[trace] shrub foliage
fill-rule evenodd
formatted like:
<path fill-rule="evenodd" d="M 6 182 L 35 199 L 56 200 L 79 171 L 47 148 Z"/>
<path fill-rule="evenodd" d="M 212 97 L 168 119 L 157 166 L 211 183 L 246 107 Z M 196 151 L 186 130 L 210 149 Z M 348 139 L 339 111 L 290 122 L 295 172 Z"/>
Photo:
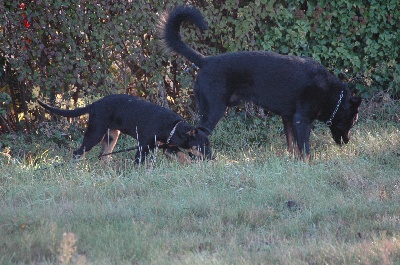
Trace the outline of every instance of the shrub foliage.
<path fill-rule="evenodd" d="M 11 0 L 4 0 L 4 5 L 0 5 L 0 27 L 1 31 L 0 40 L 0 133 L 19 131 L 31 131 L 44 119 L 43 112 L 36 107 L 36 98 L 55 100 L 70 107 L 90 102 L 95 98 L 113 93 L 125 93 L 134 94 L 170 108 L 188 118 L 195 116 L 195 107 L 191 98 L 191 87 L 197 70 L 180 56 L 165 53 L 158 42 L 156 25 L 160 14 L 184 2 L 175 0 L 167 1 L 120 1 L 108 0 L 90 1 L 68 0 L 33 0 L 22 3 Z M 368 1 L 364 0 L 347 1 L 309 0 L 279 1 L 267 0 L 215 1 L 195 0 L 187 2 L 200 8 L 209 24 L 209 30 L 201 33 L 188 24 L 183 30 L 185 40 L 198 51 L 206 55 L 243 50 L 273 50 L 279 53 L 313 57 L 352 85 L 352 89 L 367 98 L 381 91 L 387 91 L 393 96 L 400 96 L 400 28 L 400 2 L 396 0 Z"/>

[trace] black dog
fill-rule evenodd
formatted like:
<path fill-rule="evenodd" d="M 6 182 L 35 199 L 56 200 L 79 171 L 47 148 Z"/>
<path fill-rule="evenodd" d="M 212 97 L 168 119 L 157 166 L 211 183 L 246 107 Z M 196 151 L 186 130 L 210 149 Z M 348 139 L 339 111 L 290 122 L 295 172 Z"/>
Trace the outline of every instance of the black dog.
<path fill-rule="evenodd" d="M 109 95 L 83 108 L 79 108 L 72 110 L 66 110 L 52 107 L 38 100 L 39 104 L 51 112 L 66 117 L 77 117 L 89 113 L 88 127 L 85 133 L 83 141 L 79 149 L 74 152 L 74 156 L 81 156 L 84 152 L 88 152 L 97 144 L 102 140 L 102 154 L 106 154 L 111 153 L 118 139 L 120 132 L 127 134 L 138 140 L 138 150 L 135 157 L 137 163 L 143 162 L 148 154 L 158 146 L 164 149 L 168 148 L 168 154 L 176 153 L 181 162 L 185 160 L 178 147 L 185 149 L 197 157 L 211 157 L 211 150 L 208 143 L 208 136 L 203 132 L 186 123 L 181 116 L 163 107 L 141 100 L 129 95 Z"/>
<path fill-rule="evenodd" d="M 179 31 L 181 24 L 186 21 L 193 23 L 202 30 L 207 29 L 207 25 L 200 11 L 191 6 L 180 6 L 162 17 L 159 26 L 161 38 L 169 49 L 185 57 L 200 68 L 194 86 L 194 93 L 200 116 L 200 123 L 198 128 L 210 134 L 224 114 L 228 106 L 235 106 L 242 100 L 252 102 L 281 116 L 283 122 L 289 150 L 293 154 L 293 145 L 297 141 L 297 151 L 306 161 L 310 157 L 309 142 L 311 122 L 316 119 L 325 122 L 331 130 L 335 142 L 339 144 L 348 142 L 350 130 L 357 120 L 361 98 L 352 96 L 348 87 L 344 84 L 334 75 L 328 72 L 322 65 L 310 58 L 276 54 L 272 52 L 263 51 L 255 52 L 241 52 L 227 53 L 214 56 L 205 56 L 190 48 L 181 38 Z"/>

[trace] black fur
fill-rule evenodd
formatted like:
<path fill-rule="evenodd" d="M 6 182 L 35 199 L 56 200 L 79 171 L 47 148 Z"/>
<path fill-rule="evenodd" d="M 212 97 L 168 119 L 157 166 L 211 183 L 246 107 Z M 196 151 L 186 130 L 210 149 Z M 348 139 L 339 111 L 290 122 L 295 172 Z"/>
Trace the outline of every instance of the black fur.
<path fill-rule="evenodd" d="M 357 119 L 361 98 L 352 96 L 348 87 L 335 76 L 327 71 L 322 65 L 311 58 L 283 55 L 268 51 L 227 53 L 214 56 L 205 56 L 195 51 L 182 41 L 179 31 L 181 25 L 185 20 L 194 24 L 202 30 L 208 29 L 202 15 L 196 8 L 189 6 L 180 6 L 161 18 L 159 26 L 161 37 L 167 48 L 185 57 L 200 68 L 194 86 L 194 93 L 200 116 L 199 128 L 203 128 L 206 133 L 211 133 L 218 122 L 223 116 L 227 107 L 237 105 L 241 100 L 250 101 L 281 116 L 283 121 L 289 149 L 293 154 L 293 144 L 297 142 L 298 151 L 305 159 L 309 159 L 309 139 L 311 123 L 316 119 L 325 122 L 329 120 L 338 104 L 340 95 L 343 90 L 343 98 L 330 127 L 335 142 L 339 144 L 349 142 L 349 132 Z"/>
<path fill-rule="evenodd" d="M 163 107 L 141 100 L 129 95 L 109 95 L 83 108 L 79 108 L 72 110 L 66 110 L 52 107 L 38 100 L 39 104 L 51 112 L 66 117 L 77 117 L 89 113 L 88 127 L 85 133 L 83 141 L 80 147 L 74 152 L 74 156 L 81 156 L 84 152 L 88 152 L 97 144 L 102 140 L 103 146 L 102 153 L 108 153 L 112 152 L 118 138 L 120 132 L 127 134 L 138 140 L 139 149 L 136 154 L 136 162 L 143 162 L 148 153 L 156 147 L 156 141 L 161 143 L 161 148 L 170 148 L 171 153 L 179 150 L 179 147 L 195 152 L 200 157 L 203 153 L 207 158 L 211 158 L 211 150 L 208 143 L 208 136 L 203 132 L 186 123 L 181 116 Z M 176 128 L 171 138 L 171 131 Z M 107 133 L 111 129 L 111 134 Z"/>

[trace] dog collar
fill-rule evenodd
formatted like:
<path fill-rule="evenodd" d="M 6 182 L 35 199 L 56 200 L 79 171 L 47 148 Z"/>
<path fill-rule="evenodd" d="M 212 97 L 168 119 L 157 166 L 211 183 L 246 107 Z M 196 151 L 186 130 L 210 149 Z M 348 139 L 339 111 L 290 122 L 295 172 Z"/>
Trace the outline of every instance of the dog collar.
<path fill-rule="evenodd" d="M 332 121 L 334 118 L 337 112 L 342 100 L 344 92 L 344 90 L 342 90 L 340 95 L 339 98 L 337 105 L 329 120 L 326 123 L 326 124 L 329 128 L 332 124 Z"/>
<path fill-rule="evenodd" d="M 166 144 L 170 144 L 169 143 L 174 134 L 179 123 L 183 122 L 182 121 L 178 121 L 180 122 L 177 122 L 171 131 L 168 138 L 166 142 Z"/>

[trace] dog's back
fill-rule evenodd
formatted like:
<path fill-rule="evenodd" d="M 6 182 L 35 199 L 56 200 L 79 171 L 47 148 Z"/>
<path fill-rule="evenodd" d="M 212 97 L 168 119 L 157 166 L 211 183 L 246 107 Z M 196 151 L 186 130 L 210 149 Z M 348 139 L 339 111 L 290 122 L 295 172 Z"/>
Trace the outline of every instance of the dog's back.
<path fill-rule="evenodd" d="M 292 116 L 295 111 L 296 102 L 302 95 L 309 94 L 309 100 L 321 100 L 321 95 L 325 94 L 329 87 L 329 83 L 335 80 L 339 81 L 337 77 L 328 72 L 323 66 L 311 58 L 307 58 L 277 54 L 273 52 L 260 51 L 258 52 L 241 52 L 227 53 L 214 56 L 209 56 L 204 59 L 205 63 L 198 73 L 196 84 L 206 82 L 214 85 L 201 85 L 202 93 L 214 94 L 216 90 L 222 91 L 226 94 L 226 98 L 229 106 L 237 104 L 239 100 L 235 101 L 235 99 L 252 102 L 279 115 Z M 344 87 L 338 86 L 335 89 L 339 91 Z M 195 89 L 199 89 L 200 86 L 195 85 Z"/>

